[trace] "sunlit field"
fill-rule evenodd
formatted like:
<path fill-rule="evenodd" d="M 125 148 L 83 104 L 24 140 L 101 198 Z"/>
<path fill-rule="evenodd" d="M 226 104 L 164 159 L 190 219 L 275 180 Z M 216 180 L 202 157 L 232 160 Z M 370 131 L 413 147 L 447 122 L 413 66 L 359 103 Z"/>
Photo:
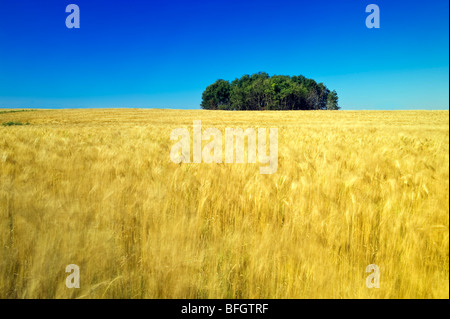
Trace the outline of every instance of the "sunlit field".
<path fill-rule="evenodd" d="M 0 112 L 0 298 L 449 298 L 449 111 L 308 111 L 249 112 L 116 109 L 98 110 L 41 110 L 22 112 Z M 224 132 L 226 127 L 278 128 L 278 171 L 271 175 L 260 175 L 261 164 L 175 164 L 170 159 L 170 150 L 176 142 L 170 140 L 171 130 L 184 126 L 192 132 L 193 120 L 202 120 L 202 130 L 213 126 Z M 65 268 L 71 263 L 80 267 L 80 288 L 67 289 Z M 380 268 L 380 288 L 368 289 L 366 267 L 374 263 Z"/>

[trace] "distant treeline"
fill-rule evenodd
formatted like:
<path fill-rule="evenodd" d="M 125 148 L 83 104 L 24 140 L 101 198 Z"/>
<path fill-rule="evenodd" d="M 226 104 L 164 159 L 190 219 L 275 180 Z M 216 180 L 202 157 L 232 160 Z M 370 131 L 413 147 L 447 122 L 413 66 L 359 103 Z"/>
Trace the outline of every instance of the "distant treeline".
<path fill-rule="evenodd" d="M 0 111 L 0 114 L 12 113 L 21 112 L 26 112 L 35 111 L 33 110 L 7 110 L 3 111 Z"/>
<path fill-rule="evenodd" d="M 206 88 L 202 95 L 202 101 L 201 106 L 203 109 L 224 110 L 339 110 L 337 91 L 331 91 L 322 83 L 318 83 L 301 75 L 299 76 L 290 76 L 278 75 L 270 76 L 266 73 L 261 72 L 250 75 L 245 75 L 231 82 L 220 79 Z"/>

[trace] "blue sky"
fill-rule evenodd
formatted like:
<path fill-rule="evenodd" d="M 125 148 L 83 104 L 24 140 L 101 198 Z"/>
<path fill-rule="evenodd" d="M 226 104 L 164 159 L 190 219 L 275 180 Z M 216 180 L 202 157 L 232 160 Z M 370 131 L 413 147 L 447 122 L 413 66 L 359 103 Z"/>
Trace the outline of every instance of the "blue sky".
<path fill-rule="evenodd" d="M 418 1 L 414 0 L 289 1 L 283 0 L 233 1 L 73 0 L 10 1 L 0 0 L 0 107 L 19 107 L 66 108 L 99 107 L 200 108 L 201 95 L 206 86 L 220 78 L 232 80 L 243 75 L 263 71 L 270 74 L 297 75 L 301 74 L 324 84 L 339 93 L 341 107 L 348 110 L 369 109 L 449 109 L 449 2 L 445 0 Z M 381 10 L 381 29 L 368 29 L 365 24 L 367 4 L 376 3 Z M 76 3 L 80 9 L 80 29 L 66 29 L 66 5 Z"/>

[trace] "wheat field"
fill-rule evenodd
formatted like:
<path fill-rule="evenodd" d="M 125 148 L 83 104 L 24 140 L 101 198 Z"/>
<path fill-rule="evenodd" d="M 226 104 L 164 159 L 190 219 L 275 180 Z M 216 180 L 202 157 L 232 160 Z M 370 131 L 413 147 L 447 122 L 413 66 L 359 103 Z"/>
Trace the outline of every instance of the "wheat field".
<path fill-rule="evenodd" d="M 26 112 L 0 111 L 0 122 L 29 125 L 0 125 L 0 298 L 369 298 L 449 298 L 449 111 L 327 111 L 239 112 L 191 110 L 92 109 L 88 110 L 34 110 Z M 191 133 L 193 120 L 202 120 L 202 128 L 215 127 L 222 131 L 227 127 L 278 127 L 278 171 L 271 175 L 259 174 L 259 164 L 176 164 L 170 161 L 170 131 L 185 126 Z M 80 268 L 80 288 L 67 289 L 65 267 L 74 263 Z M 374 263 L 380 268 L 380 288 L 367 288 L 365 267 Z"/>

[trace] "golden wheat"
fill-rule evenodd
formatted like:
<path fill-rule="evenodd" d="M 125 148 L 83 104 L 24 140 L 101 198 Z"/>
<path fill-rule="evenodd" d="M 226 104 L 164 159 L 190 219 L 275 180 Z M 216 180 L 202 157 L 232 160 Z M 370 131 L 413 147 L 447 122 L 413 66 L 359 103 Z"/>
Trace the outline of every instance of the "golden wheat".
<path fill-rule="evenodd" d="M 449 298 L 449 111 L 352 112 L 348 111 L 284 112 L 244 112 L 153 110 L 98 110 L 42 110 L 0 114 L 0 123 L 15 122 L 29 125 L 0 126 L 0 298 Z M 192 131 L 193 120 L 201 120 L 203 128 L 215 127 L 223 131 L 225 127 L 279 127 L 279 165 L 276 174 L 260 175 L 258 164 L 175 164 L 170 161 L 170 133 L 174 128 L 185 127 Z M 69 290 L 65 284 L 67 264 L 80 266 L 81 288 Z M 371 263 L 380 267 L 380 288 L 367 289 L 365 268 Z"/>

